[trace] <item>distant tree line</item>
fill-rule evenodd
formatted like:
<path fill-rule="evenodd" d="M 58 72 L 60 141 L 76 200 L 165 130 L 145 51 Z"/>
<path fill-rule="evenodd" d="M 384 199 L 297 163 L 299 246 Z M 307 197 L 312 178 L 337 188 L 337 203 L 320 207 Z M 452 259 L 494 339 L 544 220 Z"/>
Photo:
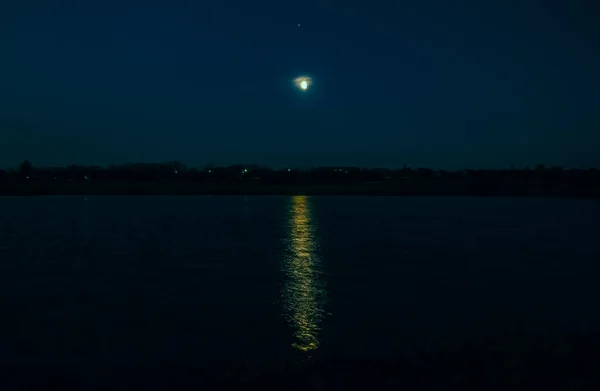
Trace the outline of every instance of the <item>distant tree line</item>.
<path fill-rule="evenodd" d="M 276 169 L 255 165 L 208 166 L 201 168 L 191 168 L 177 161 L 162 163 L 135 163 L 103 167 L 96 166 L 37 167 L 25 160 L 17 168 L 0 170 L 0 194 L 23 193 L 33 192 L 43 194 L 66 192 L 101 192 L 109 188 L 111 193 L 130 192 L 126 189 L 142 189 L 139 184 L 144 184 L 144 189 L 132 192 L 146 192 L 217 193 L 221 192 L 240 193 L 267 193 L 271 192 L 292 193 L 396 194 L 469 195 L 539 195 L 600 196 L 600 170 L 595 168 L 585 169 L 567 169 L 539 165 L 534 168 L 495 170 L 465 170 L 451 171 L 404 167 L 400 169 L 345 167 L 315 167 L 308 169 L 282 168 Z"/>

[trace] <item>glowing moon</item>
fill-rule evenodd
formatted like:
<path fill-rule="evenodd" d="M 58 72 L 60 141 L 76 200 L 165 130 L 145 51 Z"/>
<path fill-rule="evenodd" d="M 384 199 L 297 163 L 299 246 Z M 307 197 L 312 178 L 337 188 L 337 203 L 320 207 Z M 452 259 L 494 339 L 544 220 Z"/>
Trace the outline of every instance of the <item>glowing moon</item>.
<path fill-rule="evenodd" d="M 294 82 L 298 88 L 299 88 L 302 90 L 306 90 L 310 87 L 312 83 L 312 79 L 309 77 L 299 77 L 295 79 Z"/>

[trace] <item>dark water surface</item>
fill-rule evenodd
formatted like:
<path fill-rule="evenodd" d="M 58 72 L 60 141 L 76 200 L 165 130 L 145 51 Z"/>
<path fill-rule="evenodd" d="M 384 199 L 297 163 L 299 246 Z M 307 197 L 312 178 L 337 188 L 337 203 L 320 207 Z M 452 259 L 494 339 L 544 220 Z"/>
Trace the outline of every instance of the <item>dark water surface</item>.
<path fill-rule="evenodd" d="M 410 348 L 513 333 L 541 335 L 578 334 L 600 331 L 600 313 L 595 306 L 600 295 L 599 273 L 600 249 L 600 203 L 590 200 L 512 198 L 260 197 L 124 197 L 68 197 L 0 198 L 0 362 L 3 368 L 54 368 L 74 371 L 109 366 L 154 368 L 166 363 L 183 366 L 203 362 L 247 362 L 272 363 L 287 359 L 328 357 L 379 358 L 397 355 Z"/>

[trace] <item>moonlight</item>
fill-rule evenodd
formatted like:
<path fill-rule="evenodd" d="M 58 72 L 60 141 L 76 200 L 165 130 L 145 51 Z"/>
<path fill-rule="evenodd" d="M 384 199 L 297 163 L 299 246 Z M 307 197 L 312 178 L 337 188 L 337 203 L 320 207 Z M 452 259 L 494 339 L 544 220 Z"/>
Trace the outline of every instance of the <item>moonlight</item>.
<path fill-rule="evenodd" d="M 297 86 L 301 89 L 303 90 L 307 90 L 312 83 L 312 81 L 310 77 L 299 77 L 294 80 L 294 81 Z"/>

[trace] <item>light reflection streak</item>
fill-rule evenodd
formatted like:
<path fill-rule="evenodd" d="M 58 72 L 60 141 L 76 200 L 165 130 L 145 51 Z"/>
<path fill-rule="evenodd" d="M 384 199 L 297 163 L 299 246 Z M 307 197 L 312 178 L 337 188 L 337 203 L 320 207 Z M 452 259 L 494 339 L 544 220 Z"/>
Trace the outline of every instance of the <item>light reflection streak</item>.
<path fill-rule="evenodd" d="M 319 345 L 318 335 L 324 311 L 324 302 L 326 294 L 322 278 L 321 262 L 316 252 L 316 245 L 314 235 L 314 223 L 311 219 L 309 202 L 307 196 L 295 196 L 292 200 L 289 223 L 289 236 L 287 240 L 287 256 L 284 262 L 283 266 L 286 277 L 283 294 L 285 315 L 288 322 L 294 329 L 294 342 L 292 346 L 303 351 L 311 351 L 317 349 Z"/>

